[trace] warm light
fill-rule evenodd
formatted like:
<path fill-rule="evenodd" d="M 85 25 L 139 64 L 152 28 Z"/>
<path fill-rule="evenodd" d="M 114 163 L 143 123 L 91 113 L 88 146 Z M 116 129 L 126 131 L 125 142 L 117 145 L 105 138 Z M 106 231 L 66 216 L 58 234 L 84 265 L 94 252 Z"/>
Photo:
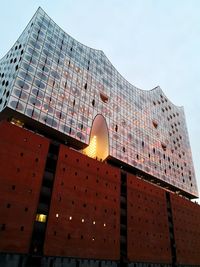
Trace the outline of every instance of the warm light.
<path fill-rule="evenodd" d="M 88 156 L 92 158 L 95 158 L 97 154 L 97 137 L 94 135 L 89 145 L 84 151 L 84 153 Z"/>
<path fill-rule="evenodd" d="M 92 240 L 93 241 L 96 239 L 93 237 Z"/>
<path fill-rule="evenodd" d="M 93 222 L 94 226 L 96 223 L 94 220 Z"/>
<path fill-rule="evenodd" d="M 70 215 L 69 220 L 72 220 L 72 216 L 71 217 Z"/>
<path fill-rule="evenodd" d="M 105 222 L 103 226 L 106 227 L 106 223 Z"/>
<path fill-rule="evenodd" d="M 42 214 L 38 214 L 37 213 L 36 218 L 35 220 L 39 222 L 45 223 L 47 218 L 47 215 Z"/>
<path fill-rule="evenodd" d="M 84 220 L 84 219 L 81 220 L 83 224 Z"/>
<path fill-rule="evenodd" d="M 58 212 L 56 215 L 56 218 L 60 217 L 59 216 Z"/>
<path fill-rule="evenodd" d="M 24 123 L 17 119 L 13 118 L 12 117 L 11 123 L 20 127 L 23 127 L 24 125 Z"/>
<path fill-rule="evenodd" d="M 101 161 L 105 160 L 108 157 L 109 153 L 109 142 L 108 129 L 107 124 L 105 118 L 101 115 L 100 114 L 96 116 L 93 122 L 91 132 L 89 128 L 88 129 L 87 133 L 90 134 L 90 141 L 88 147 L 84 148 L 82 152 L 88 156 L 92 158 L 94 158 Z"/>

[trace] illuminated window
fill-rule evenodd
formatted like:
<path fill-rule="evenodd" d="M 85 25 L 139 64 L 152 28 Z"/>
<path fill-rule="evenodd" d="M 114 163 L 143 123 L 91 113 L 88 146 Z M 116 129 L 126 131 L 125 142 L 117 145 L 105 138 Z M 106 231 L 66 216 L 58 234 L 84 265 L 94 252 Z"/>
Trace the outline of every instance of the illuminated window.
<path fill-rule="evenodd" d="M 72 216 L 71 217 L 70 215 L 69 220 L 72 220 Z"/>
<path fill-rule="evenodd" d="M 40 222 L 45 223 L 47 219 L 47 215 L 41 214 L 37 214 L 36 217 L 36 221 Z"/>
<path fill-rule="evenodd" d="M 93 136 L 93 137 L 90 142 L 89 146 L 84 150 L 85 154 L 92 158 L 95 158 L 97 153 L 97 140 L 96 136 Z"/>
<path fill-rule="evenodd" d="M 56 218 L 60 217 L 59 216 L 58 212 L 56 215 Z"/>
<path fill-rule="evenodd" d="M 99 160 L 104 160 L 108 157 L 109 153 L 109 144 L 108 133 L 108 129 L 105 118 L 101 115 L 97 115 L 94 120 L 93 123 L 90 135 L 90 141 L 89 146 L 84 149 L 83 152 L 83 153 L 92 158 L 95 158 Z"/>
<path fill-rule="evenodd" d="M 24 125 L 24 123 L 17 119 L 13 118 L 12 117 L 11 123 L 16 125 L 20 127 L 23 127 Z"/>

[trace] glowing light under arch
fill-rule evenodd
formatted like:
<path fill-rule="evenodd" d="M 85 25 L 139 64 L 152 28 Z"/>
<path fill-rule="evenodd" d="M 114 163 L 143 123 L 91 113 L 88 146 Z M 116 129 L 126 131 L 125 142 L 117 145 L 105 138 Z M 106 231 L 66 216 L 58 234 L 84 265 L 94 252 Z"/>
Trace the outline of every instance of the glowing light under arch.
<path fill-rule="evenodd" d="M 83 153 L 92 158 L 96 158 L 99 160 L 104 160 L 108 157 L 109 153 L 109 137 L 107 124 L 105 119 L 102 115 L 98 114 L 94 119 L 90 135 L 90 141 L 88 147 L 86 147 L 83 151 Z"/>

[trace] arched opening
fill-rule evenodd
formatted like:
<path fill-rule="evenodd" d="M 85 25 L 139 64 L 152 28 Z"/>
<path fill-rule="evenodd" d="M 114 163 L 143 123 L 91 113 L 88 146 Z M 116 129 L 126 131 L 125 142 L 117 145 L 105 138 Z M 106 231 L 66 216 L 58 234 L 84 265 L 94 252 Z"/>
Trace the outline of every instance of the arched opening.
<path fill-rule="evenodd" d="M 90 141 L 88 147 L 86 147 L 83 151 L 83 153 L 92 158 L 95 158 L 99 160 L 104 160 L 108 157 L 109 153 L 109 142 L 108 129 L 107 124 L 105 118 L 101 115 L 97 115 L 94 119 L 90 135 Z"/>

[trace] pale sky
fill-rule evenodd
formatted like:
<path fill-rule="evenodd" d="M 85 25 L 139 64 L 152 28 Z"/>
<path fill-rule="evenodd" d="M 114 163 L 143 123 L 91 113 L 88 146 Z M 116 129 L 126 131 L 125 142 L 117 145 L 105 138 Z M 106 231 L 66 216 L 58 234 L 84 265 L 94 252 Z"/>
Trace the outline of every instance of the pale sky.
<path fill-rule="evenodd" d="M 1 38 L 0 49 L 0 58 L 11 48 L 40 5 L 45 11 L 62 29 L 82 43 L 91 47 L 98 49 L 103 50 L 109 59 L 120 73 L 131 83 L 139 88 L 149 90 L 159 85 L 162 89 L 167 97 L 175 104 L 179 106 L 184 106 L 192 151 L 199 191 L 200 189 L 200 144 L 199 140 L 200 134 L 200 36 L 200 0 L 59 0 L 55 1 L 47 0 L 0 0 L 1 13 L 0 20 L 0 34 Z"/>

